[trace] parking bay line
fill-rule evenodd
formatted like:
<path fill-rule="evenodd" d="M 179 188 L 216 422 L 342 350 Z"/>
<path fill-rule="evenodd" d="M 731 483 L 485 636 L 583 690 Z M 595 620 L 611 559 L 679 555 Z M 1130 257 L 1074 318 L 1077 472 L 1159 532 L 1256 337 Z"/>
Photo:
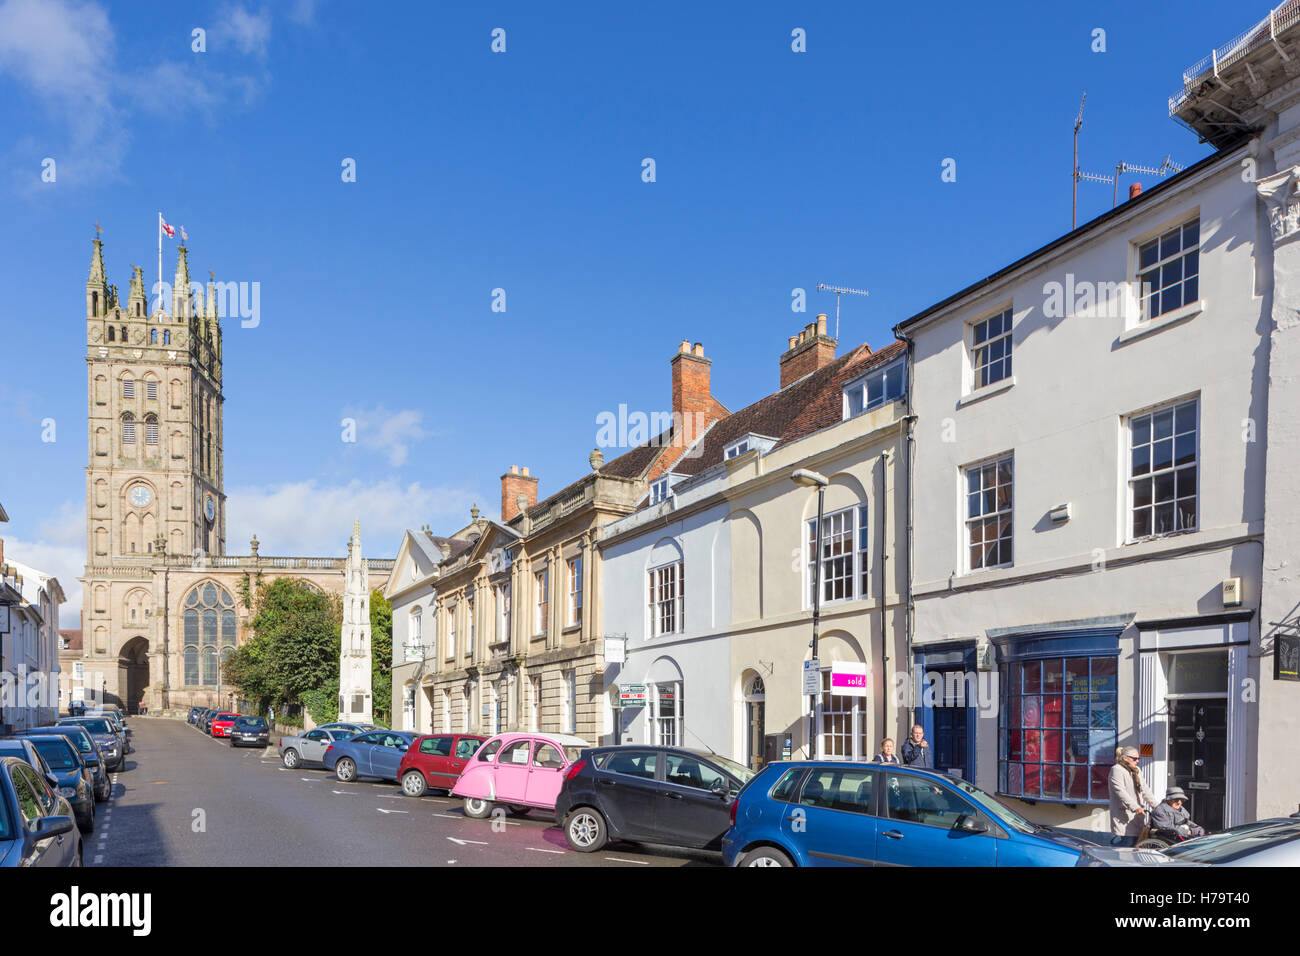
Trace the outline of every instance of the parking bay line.
<path fill-rule="evenodd" d="M 609 861 L 621 862 L 638 865 L 649 865 L 649 861 L 626 860 L 628 859 L 609 857 L 603 858 Z"/>
<path fill-rule="evenodd" d="M 525 847 L 526 850 L 534 852 L 543 852 L 563 855 L 565 851 L 556 850 L 531 847 Z"/>

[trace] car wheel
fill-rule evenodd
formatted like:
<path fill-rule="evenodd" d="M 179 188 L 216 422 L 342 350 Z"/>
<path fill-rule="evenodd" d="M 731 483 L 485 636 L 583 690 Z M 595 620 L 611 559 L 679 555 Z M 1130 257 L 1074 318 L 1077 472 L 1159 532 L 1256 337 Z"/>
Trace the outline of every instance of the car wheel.
<path fill-rule="evenodd" d="M 297 751 L 293 749 L 287 749 L 282 756 L 282 762 L 285 767 L 292 770 L 297 768 L 301 762 L 301 757 Z"/>
<path fill-rule="evenodd" d="M 480 798 L 465 797 L 464 802 L 464 810 L 467 816 L 477 819 L 484 819 L 491 815 L 493 804 L 491 801 Z"/>
<path fill-rule="evenodd" d="M 793 867 L 794 863 L 789 856 L 782 851 L 772 847 L 759 847 L 744 857 L 741 865 L 748 867 Z"/>
<path fill-rule="evenodd" d="M 422 772 L 418 770 L 412 770 L 403 775 L 401 783 L 404 795 L 411 797 L 422 797 L 427 791 L 427 782 Z"/>
<path fill-rule="evenodd" d="M 339 759 L 336 765 L 335 771 L 337 779 L 342 782 L 351 782 L 355 780 L 357 775 L 357 769 L 355 763 L 352 759 L 344 757 Z"/>
<path fill-rule="evenodd" d="M 524 805 L 507 804 L 507 807 L 510 813 L 515 816 L 526 816 L 532 808 Z"/>
<path fill-rule="evenodd" d="M 580 852 L 593 852 L 602 848 L 608 842 L 607 827 L 600 813 L 588 807 L 581 807 L 569 813 L 565 821 L 564 830 L 566 840 L 571 848 Z"/>

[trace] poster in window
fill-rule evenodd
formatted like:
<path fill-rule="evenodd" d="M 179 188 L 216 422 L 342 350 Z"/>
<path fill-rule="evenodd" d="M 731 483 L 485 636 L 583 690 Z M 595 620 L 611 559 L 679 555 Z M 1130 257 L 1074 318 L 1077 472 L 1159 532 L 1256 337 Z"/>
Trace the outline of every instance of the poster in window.
<path fill-rule="evenodd" d="M 1070 695 L 1066 698 L 1068 707 L 1068 716 L 1067 725 L 1071 727 L 1086 728 L 1090 725 L 1089 705 L 1089 698 L 1087 694 L 1076 693 Z"/>
<path fill-rule="evenodd" d="M 1114 729 L 1117 725 L 1117 701 L 1112 697 L 1108 699 L 1098 699 L 1094 697 L 1091 708 L 1091 727 L 1095 729 Z"/>

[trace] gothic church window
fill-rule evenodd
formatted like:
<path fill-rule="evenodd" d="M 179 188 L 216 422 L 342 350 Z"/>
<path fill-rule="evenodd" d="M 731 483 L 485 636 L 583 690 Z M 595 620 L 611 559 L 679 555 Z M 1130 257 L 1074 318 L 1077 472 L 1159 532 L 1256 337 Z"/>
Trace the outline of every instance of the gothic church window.
<path fill-rule="evenodd" d="M 107 329 L 107 340 L 111 342 L 115 341 L 115 328 L 110 325 Z"/>
<path fill-rule="evenodd" d="M 212 686 L 217 685 L 218 657 L 218 645 L 222 661 L 237 646 L 237 626 L 233 599 L 227 589 L 208 581 L 192 589 L 183 602 L 183 636 L 185 649 L 186 684 Z"/>

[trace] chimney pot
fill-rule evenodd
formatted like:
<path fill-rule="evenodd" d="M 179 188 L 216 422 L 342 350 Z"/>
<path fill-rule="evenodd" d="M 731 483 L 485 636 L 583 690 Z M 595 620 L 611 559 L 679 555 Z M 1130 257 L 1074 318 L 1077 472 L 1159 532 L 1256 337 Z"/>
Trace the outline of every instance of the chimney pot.
<path fill-rule="evenodd" d="M 792 351 L 797 343 L 797 336 L 790 336 L 788 342 L 788 347 Z"/>
<path fill-rule="evenodd" d="M 827 314 L 817 314 L 816 325 L 817 334 L 822 335 L 827 335 Z"/>
<path fill-rule="evenodd" d="M 685 354 L 690 352 L 690 345 L 689 341 L 684 339 L 679 346 L 679 353 Z"/>
<path fill-rule="evenodd" d="M 522 466 L 522 475 L 526 477 L 529 476 L 529 466 Z"/>
<path fill-rule="evenodd" d="M 702 343 L 696 342 L 693 347 L 692 354 L 699 357 L 704 357 L 704 349 Z"/>
<path fill-rule="evenodd" d="M 518 474 L 518 466 L 512 465 L 510 468 L 510 474 Z"/>
<path fill-rule="evenodd" d="M 1130 185 L 1129 190 L 1129 200 L 1133 199 L 1140 195 L 1142 191 L 1142 184 L 1139 182 L 1135 182 Z"/>

